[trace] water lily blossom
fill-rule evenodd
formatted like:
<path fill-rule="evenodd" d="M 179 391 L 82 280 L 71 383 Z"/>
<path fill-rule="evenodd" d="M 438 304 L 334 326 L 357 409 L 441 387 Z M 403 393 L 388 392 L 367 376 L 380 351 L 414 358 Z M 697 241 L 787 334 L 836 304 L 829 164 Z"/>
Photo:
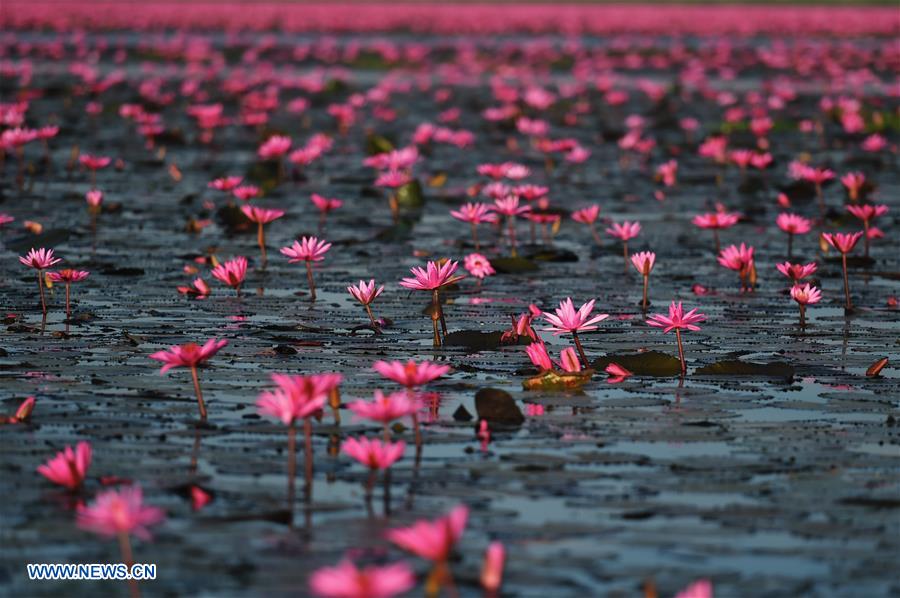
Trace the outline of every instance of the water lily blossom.
<path fill-rule="evenodd" d="M 430 291 L 432 295 L 432 318 L 434 335 L 433 340 L 434 347 L 441 347 L 442 341 L 438 329 L 438 320 L 444 335 L 448 333 L 444 314 L 440 299 L 440 291 L 443 287 L 448 286 L 461 280 L 466 276 L 454 274 L 458 268 L 458 262 L 448 260 L 442 263 L 429 261 L 424 269 L 420 267 L 413 267 L 409 270 L 414 276 L 403 278 L 399 283 L 402 287 L 413 290 Z"/>
<path fill-rule="evenodd" d="M 421 520 L 409 527 L 392 529 L 387 532 L 387 538 L 402 549 L 432 562 L 433 568 L 426 582 L 425 593 L 430 596 L 436 595 L 441 588 L 450 586 L 452 579 L 448 563 L 451 552 L 463 533 L 468 519 L 468 507 L 461 505 L 451 510 L 448 514 L 433 521 Z"/>
<path fill-rule="evenodd" d="M 70 305 L 70 287 L 71 283 L 81 281 L 90 276 L 88 271 L 68 269 L 62 270 L 48 273 L 48 278 L 55 283 L 64 283 L 66 291 L 66 319 L 70 319 L 71 314 Z"/>
<path fill-rule="evenodd" d="M 282 210 L 276 209 L 267 209 L 249 205 L 245 205 L 241 207 L 242 213 L 251 221 L 257 223 L 258 227 L 257 236 L 262 258 L 261 261 L 261 268 L 265 270 L 267 263 L 267 257 L 265 239 L 264 225 L 282 217 L 286 213 Z"/>
<path fill-rule="evenodd" d="M 91 462 L 92 451 L 89 442 L 81 441 L 74 448 L 67 446 L 54 457 L 37 468 L 37 472 L 52 482 L 73 491 L 81 486 Z"/>
<path fill-rule="evenodd" d="M 351 457 L 370 469 L 370 475 L 366 485 L 366 491 L 367 499 L 370 499 L 378 470 L 384 470 L 390 467 L 403 456 L 406 445 L 402 440 L 397 442 L 383 441 L 376 439 L 371 440 L 365 437 L 354 438 L 350 437 L 341 444 L 341 452 Z"/>
<path fill-rule="evenodd" d="M 836 249 L 841 253 L 845 298 L 845 310 L 852 310 L 852 304 L 849 285 L 848 273 L 847 254 L 853 250 L 857 243 L 864 233 L 862 232 L 854 233 L 822 233 L 822 238 L 830 245 Z"/>
<path fill-rule="evenodd" d="M 643 279 L 643 286 L 642 309 L 646 310 L 648 306 L 648 294 L 649 276 L 654 266 L 655 262 L 656 254 L 652 252 L 639 252 L 631 256 L 631 261 L 633 266 L 641 275 Z"/>
<path fill-rule="evenodd" d="M 614 362 L 609 364 L 608 364 L 604 370 L 609 376 L 606 382 L 613 384 L 621 382 L 633 375 L 633 372 Z"/>
<path fill-rule="evenodd" d="M 150 359 L 165 362 L 159 373 L 164 374 L 171 369 L 181 367 L 190 368 L 202 422 L 207 420 L 207 412 L 200 387 L 197 369 L 211 358 L 228 344 L 228 340 L 219 340 L 214 338 L 209 340 L 201 346 L 194 343 L 173 346 L 168 350 L 159 351 L 150 355 Z"/>
<path fill-rule="evenodd" d="M 721 251 L 718 258 L 718 262 L 723 266 L 739 273 L 741 293 L 753 289 L 755 276 L 754 247 L 742 243 L 739 247 L 735 245 L 730 245 Z"/>
<path fill-rule="evenodd" d="M 345 560 L 334 567 L 324 567 L 315 571 L 310 578 L 310 591 L 319 598 L 391 598 L 405 593 L 415 586 L 415 577 L 411 568 L 405 563 L 397 563 L 381 566 L 371 566 L 358 569 L 350 560 Z"/>
<path fill-rule="evenodd" d="M 33 248 L 24 256 L 20 256 L 19 261 L 24 265 L 36 270 L 43 315 L 47 313 L 47 309 L 44 291 L 44 280 L 43 271 L 62 261 L 61 259 L 55 257 L 53 249 L 47 249 L 43 248 L 36 250 Z"/>
<path fill-rule="evenodd" d="M 816 287 L 807 284 L 802 286 L 798 284 L 792 287 L 790 293 L 793 300 L 798 303 L 800 311 L 800 325 L 802 328 L 805 324 L 805 310 L 807 305 L 818 303 L 821 299 L 821 291 Z"/>
<path fill-rule="evenodd" d="M 380 390 L 375 390 L 373 401 L 357 400 L 347 406 L 357 418 L 373 420 L 383 425 L 385 441 L 389 441 L 391 437 L 389 423 L 397 419 L 414 415 L 418 407 L 415 399 L 410 397 L 407 392 L 397 392 L 386 395 Z"/>
<path fill-rule="evenodd" d="M 625 221 L 621 223 L 614 223 L 605 231 L 612 236 L 618 238 L 622 241 L 623 247 L 624 265 L 626 274 L 628 270 L 629 257 L 627 244 L 630 239 L 637 237 L 641 230 L 641 226 L 639 222 L 633 222 Z"/>
<path fill-rule="evenodd" d="M 790 213 L 780 213 L 776 219 L 777 226 L 788 235 L 788 260 L 792 255 L 792 247 L 794 235 L 801 234 L 807 234 L 812 229 L 812 223 L 809 219 Z"/>
<path fill-rule="evenodd" d="M 480 582 L 483 589 L 491 596 L 495 596 L 499 592 L 502 582 L 505 559 L 505 549 L 502 543 L 498 541 L 490 542 L 485 554 L 480 576 Z"/>
<path fill-rule="evenodd" d="M 601 207 L 597 204 L 593 204 L 591 205 L 577 210 L 570 215 L 574 221 L 587 225 L 590 229 L 593 238 L 597 246 L 601 246 L 602 242 L 600 238 L 595 224 L 600 212 Z"/>
<path fill-rule="evenodd" d="M 289 263 L 293 263 L 304 262 L 306 269 L 311 301 L 316 301 L 316 289 L 313 277 L 312 267 L 312 263 L 324 260 L 324 255 L 330 248 L 332 244 L 319 239 L 315 237 L 302 237 L 299 241 L 295 240 L 293 245 L 280 248 L 281 253 L 289 258 Z"/>
<path fill-rule="evenodd" d="M 782 274 L 792 280 L 793 284 L 796 284 L 805 278 L 809 277 L 817 271 L 817 265 L 814 261 L 806 264 L 793 264 L 789 262 L 776 264 L 776 269 Z"/>
<path fill-rule="evenodd" d="M 136 485 L 104 491 L 98 494 L 94 501 L 86 506 L 79 504 L 77 508 L 77 526 L 85 530 L 109 538 L 118 538 L 122 561 L 130 570 L 134 563 L 130 538 L 132 534 L 143 540 L 151 540 L 149 528 L 162 522 L 165 518 L 164 511 L 156 507 L 144 505 L 142 487 Z M 133 595 L 139 595 L 136 579 L 131 579 L 130 583 Z"/>
<path fill-rule="evenodd" d="M 864 227 L 864 256 L 868 259 L 869 253 L 871 233 L 874 229 L 871 225 L 871 221 L 883 215 L 889 211 L 888 206 L 884 205 L 878 205 L 864 204 L 862 205 L 851 205 L 847 206 L 847 210 L 857 218 L 863 221 Z"/>
<path fill-rule="evenodd" d="M 457 210 L 451 210 L 450 215 L 454 218 L 463 222 L 467 222 L 471 225 L 472 236 L 476 251 L 480 250 L 477 228 L 479 224 L 493 223 L 497 222 L 498 218 L 494 212 L 492 206 L 482 203 L 466 203 Z"/>
<path fill-rule="evenodd" d="M 473 253 L 466 256 L 464 260 L 464 267 L 473 277 L 477 278 L 480 285 L 484 278 L 497 273 L 486 256 L 478 253 Z"/>
<path fill-rule="evenodd" d="M 213 277 L 217 279 L 227 286 L 235 289 L 238 296 L 240 296 L 240 288 L 245 278 L 247 267 L 247 260 L 242 255 L 234 258 L 216 266 L 210 273 Z"/>
<path fill-rule="evenodd" d="M 374 330 L 378 331 L 379 327 L 370 307 L 372 302 L 384 291 L 385 285 L 375 286 L 375 280 L 371 279 L 368 283 L 362 280 L 356 285 L 352 285 L 347 287 L 348 292 L 364 307 Z"/>
<path fill-rule="evenodd" d="M 683 310 L 681 301 L 676 304 L 673 300 L 669 307 L 669 312 L 668 316 L 661 314 L 654 314 L 650 316 L 646 323 L 651 326 L 663 328 L 663 333 L 668 333 L 675 330 L 681 364 L 682 376 L 687 372 L 681 336 L 681 331 L 699 331 L 700 327 L 695 324 L 706 320 L 706 316 L 697 312 L 697 308 L 693 309 L 686 313 Z"/>
<path fill-rule="evenodd" d="M 556 335 L 571 333 L 582 362 L 589 363 L 577 333 L 597 330 L 596 324 L 608 318 L 610 314 L 599 314 L 591 317 L 595 302 L 593 299 L 584 304 L 576 311 L 572 299 L 568 298 L 561 302 L 553 314 L 544 311 L 543 318 L 552 326 L 543 330 L 551 331 Z"/>
<path fill-rule="evenodd" d="M 713 231 L 715 246 L 715 251 L 718 255 L 720 249 L 719 230 L 728 229 L 735 225 L 740 220 L 740 215 L 736 213 L 731 213 L 724 209 L 697 215 L 692 220 L 693 224 L 697 227 Z"/>

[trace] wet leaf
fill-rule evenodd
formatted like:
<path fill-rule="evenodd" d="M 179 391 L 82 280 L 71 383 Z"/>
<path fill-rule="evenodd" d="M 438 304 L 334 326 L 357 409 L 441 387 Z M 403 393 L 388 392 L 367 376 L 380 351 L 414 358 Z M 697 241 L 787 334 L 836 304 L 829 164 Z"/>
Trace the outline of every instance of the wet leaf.
<path fill-rule="evenodd" d="M 460 346 L 465 347 L 471 351 L 481 351 L 494 350 L 499 347 L 503 332 L 484 332 L 467 330 L 455 331 L 450 333 L 444 337 L 444 342 L 445 346 Z"/>
<path fill-rule="evenodd" d="M 509 274 L 513 274 L 537 271 L 539 266 L 534 262 L 523 257 L 500 257 L 491 259 L 491 263 L 498 273 Z"/>
<path fill-rule="evenodd" d="M 595 370 L 603 370 L 611 363 L 617 363 L 636 375 L 643 376 L 656 376 L 665 377 L 681 375 L 681 365 L 679 360 L 671 355 L 656 351 L 650 351 L 642 353 L 625 355 L 608 355 L 596 360 L 591 364 Z"/>
<path fill-rule="evenodd" d="M 592 368 L 577 373 L 550 371 L 523 381 L 523 388 L 526 390 L 538 390 L 547 391 L 580 389 L 586 384 L 591 381 L 592 377 L 595 372 Z"/>
<path fill-rule="evenodd" d="M 394 150 L 394 144 L 385 137 L 377 134 L 371 133 L 366 137 L 366 154 L 370 156 L 376 155 L 382 153 L 386 153 Z"/>
<path fill-rule="evenodd" d="M 791 378 L 794 374 L 794 368 L 787 363 L 779 362 L 761 363 L 747 362 L 743 362 L 739 360 L 725 360 L 701 367 L 695 370 L 694 374 L 705 375 L 723 375 L 746 376 L 756 376 L 782 378 Z"/>
<path fill-rule="evenodd" d="M 425 203 L 421 185 L 417 179 L 414 179 L 396 190 L 397 201 L 401 208 L 410 209 L 421 208 Z"/>

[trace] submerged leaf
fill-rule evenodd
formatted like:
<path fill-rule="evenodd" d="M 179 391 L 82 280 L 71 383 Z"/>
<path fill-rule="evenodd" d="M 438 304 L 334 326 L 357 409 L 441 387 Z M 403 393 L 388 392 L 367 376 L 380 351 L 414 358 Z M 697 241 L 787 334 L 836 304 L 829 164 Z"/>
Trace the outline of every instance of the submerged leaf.
<path fill-rule="evenodd" d="M 747 362 L 743 362 L 739 360 L 724 360 L 712 364 L 701 367 L 695 370 L 694 374 L 709 375 L 761 376 L 766 377 L 789 378 L 793 377 L 794 373 L 794 368 L 787 363 L 779 362 L 761 363 Z"/>
<path fill-rule="evenodd" d="M 523 388 L 526 390 L 542 390 L 546 391 L 579 389 L 590 381 L 595 371 L 592 368 L 578 372 L 563 372 L 551 370 L 523 381 Z"/>
<path fill-rule="evenodd" d="M 681 365 L 678 359 L 670 355 L 656 351 L 648 351 L 642 353 L 626 355 L 608 355 L 594 361 L 592 365 L 596 370 L 603 370 L 611 363 L 617 363 L 638 376 L 654 376 L 665 377 L 681 375 Z"/>

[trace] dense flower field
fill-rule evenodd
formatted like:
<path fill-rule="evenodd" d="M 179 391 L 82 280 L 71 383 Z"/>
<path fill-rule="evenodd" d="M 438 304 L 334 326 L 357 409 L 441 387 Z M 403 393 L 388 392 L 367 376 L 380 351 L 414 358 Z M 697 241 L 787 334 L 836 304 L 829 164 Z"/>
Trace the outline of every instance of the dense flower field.
<path fill-rule="evenodd" d="M 413 596 L 888 596 L 900 592 L 892 568 L 900 547 L 897 342 L 900 257 L 897 232 L 900 107 L 898 16 L 893 8 L 491 4 L 100 3 L 9 0 L 0 10 L 0 301 L 0 445 L 5 549 L 0 555 L 0 593 L 25 596 L 103 594 L 368 597 Z M 26 563 L 157 563 L 153 581 L 29 581 Z"/>

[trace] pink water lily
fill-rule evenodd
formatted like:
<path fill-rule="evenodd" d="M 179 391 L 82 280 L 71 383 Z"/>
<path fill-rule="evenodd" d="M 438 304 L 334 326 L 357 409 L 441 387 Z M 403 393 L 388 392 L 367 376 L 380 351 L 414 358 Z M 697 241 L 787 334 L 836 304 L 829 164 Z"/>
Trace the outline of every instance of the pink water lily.
<path fill-rule="evenodd" d="M 593 299 L 584 304 L 576 311 L 572 299 L 568 298 L 561 302 L 553 314 L 545 312 L 541 315 L 551 326 L 544 330 L 551 331 L 556 335 L 571 333 L 582 362 L 589 363 L 577 333 L 597 330 L 596 324 L 608 318 L 610 314 L 599 314 L 591 317 L 595 302 Z"/>
<path fill-rule="evenodd" d="M 682 375 L 686 374 L 686 361 L 685 361 L 681 335 L 682 330 L 689 331 L 699 331 L 700 327 L 695 324 L 706 320 L 705 314 L 697 313 L 697 308 L 693 309 L 686 313 L 683 310 L 681 301 L 676 304 L 673 300 L 669 307 L 669 311 L 668 316 L 661 314 L 654 314 L 650 316 L 646 323 L 651 326 L 662 328 L 664 333 L 668 333 L 675 330 L 681 366 Z"/>

